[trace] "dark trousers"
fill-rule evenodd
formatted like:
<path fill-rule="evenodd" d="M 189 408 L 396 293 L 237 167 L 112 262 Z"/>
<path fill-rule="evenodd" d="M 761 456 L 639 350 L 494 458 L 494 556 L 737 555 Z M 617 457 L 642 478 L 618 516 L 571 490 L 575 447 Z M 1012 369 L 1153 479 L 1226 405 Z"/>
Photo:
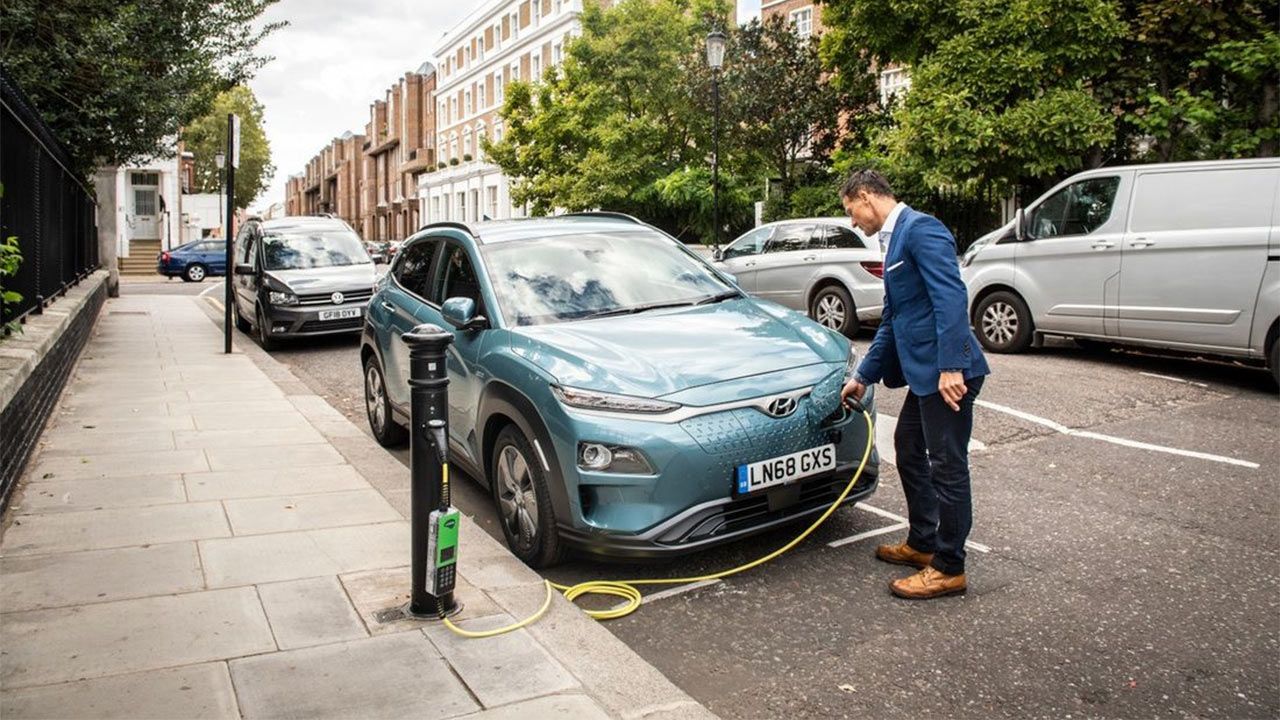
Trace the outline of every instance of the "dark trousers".
<path fill-rule="evenodd" d="M 973 404 L 983 384 L 983 376 L 966 380 L 968 392 L 961 402 L 959 412 L 952 410 L 938 392 L 920 397 L 909 391 L 897 422 L 894 438 L 898 469 L 907 502 L 910 527 L 907 544 L 916 551 L 933 554 L 932 566 L 941 572 L 951 575 L 964 573 L 965 543 L 972 526 L 972 506 L 968 452 L 973 420 Z"/>

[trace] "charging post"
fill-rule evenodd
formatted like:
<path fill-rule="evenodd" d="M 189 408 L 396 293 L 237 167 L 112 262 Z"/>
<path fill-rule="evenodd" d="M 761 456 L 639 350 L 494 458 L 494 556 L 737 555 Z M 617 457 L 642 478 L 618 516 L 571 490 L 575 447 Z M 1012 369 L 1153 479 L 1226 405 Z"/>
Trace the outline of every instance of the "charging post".
<path fill-rule="evenodd" d="M 410 352 L 411 421 L 410 426 L 411 474 L 411 571 L 412 583 L 410 604 L 404 609 L 407 615 L 420 618 L 437 618 L 456 613 L 461 607 L 453 598 L 457 555 L 459 513 L 450 504 L 447 481 L 448 411 L 446 352 L 454 337 L 451 333 L 434 324 L 421 324 L 402 336 Z"/>

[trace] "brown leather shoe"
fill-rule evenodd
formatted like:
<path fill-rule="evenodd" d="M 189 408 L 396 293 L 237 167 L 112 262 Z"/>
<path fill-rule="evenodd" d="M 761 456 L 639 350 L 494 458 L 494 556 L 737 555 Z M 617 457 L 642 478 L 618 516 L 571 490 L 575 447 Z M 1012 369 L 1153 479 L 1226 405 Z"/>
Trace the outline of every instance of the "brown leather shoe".
<path fill-rule="evenodd" d="M 954 594 L 964 594 L 968 588 L 965 574 L 953 575 L 947 575 L 930 566 L 911 576 L 890 582 L 890 588 L 894 595 L 907 599 L 929 599 Z"/>
<path fill-rule="evenodd" d="M 876 558 L 888 563 L 909 566 L 919 568 L 924 568 L 929 566 L 933 556 L 931 553 L 922 553 L 911 548 L 907 543 L 888 545 L 879 545 L 876 550 Z"/>

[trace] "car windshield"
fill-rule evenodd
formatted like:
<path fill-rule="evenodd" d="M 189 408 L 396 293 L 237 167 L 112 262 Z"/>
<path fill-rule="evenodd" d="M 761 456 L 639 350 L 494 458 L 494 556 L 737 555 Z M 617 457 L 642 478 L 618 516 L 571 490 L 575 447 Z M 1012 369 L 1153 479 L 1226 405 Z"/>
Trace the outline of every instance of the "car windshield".
<path fill-rule="evenodd" d="M 710 302 L 738 296 L 739 292 L 704 264 L 665 237 L 651 231 L 572 235 L 500 243 L 481 247 L 496 297 L 506 320 L 514 325 L 534 325 Z"/>
<path fill-rule="evenodd" d="M 349 230 L 291 227 L 274 230 L 264 229 L 262 242 L 266 270 L 287 270 L 356 265 L 372 262 L 357 236 Z"/>

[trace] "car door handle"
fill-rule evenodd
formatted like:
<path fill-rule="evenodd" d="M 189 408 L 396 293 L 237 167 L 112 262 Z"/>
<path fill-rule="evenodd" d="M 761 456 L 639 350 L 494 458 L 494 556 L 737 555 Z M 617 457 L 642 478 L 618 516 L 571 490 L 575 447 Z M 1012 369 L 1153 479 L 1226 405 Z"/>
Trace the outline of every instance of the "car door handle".
<path fill-rule="evenodd" d="M 1143 238 L 1136 238 L 1130 242 L 1130 246 L 1136 248 L 1143 248 L 1153 246 L 1156 242 Z"/>
<path fill-rule="evenodd" d="M 746 267 L 752 267 L 756 265 L 755 261 L 747 261 L 749 262 L 744 262 L 743 266 Z"/>
<path fill-rule="evenodd" d="M 379 301 L 382 308 L 393 313 L 397 311 L 397 307 L 393 304 L 389 302 L 385 301 Z"/>
<path fill-rule="evenodd" d="M 1090 246 L 1096 250 L 1108 249 L 1114 247 L 1115 243 L 1110 241 L 1096 241 Z"/>
<path fill-rule="evenodd" d="M 816 255 L 812 255 L 808 256 L 804 256 L 803 261 L 808 262 L 812 262 L 817 260 L 818 259 Z"/>

